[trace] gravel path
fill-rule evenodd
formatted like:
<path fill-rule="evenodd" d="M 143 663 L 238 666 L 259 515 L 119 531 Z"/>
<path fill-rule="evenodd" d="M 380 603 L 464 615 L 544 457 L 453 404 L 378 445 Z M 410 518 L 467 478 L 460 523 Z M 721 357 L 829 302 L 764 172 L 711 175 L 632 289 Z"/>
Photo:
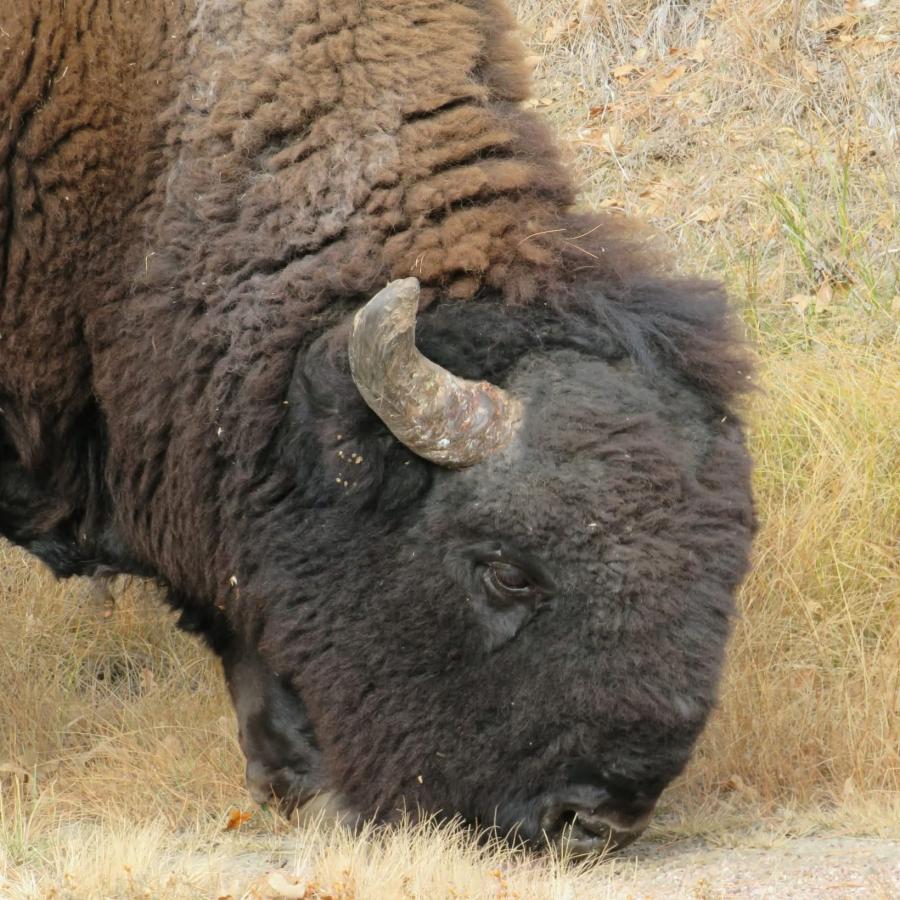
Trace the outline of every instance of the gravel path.
<path fill-rule="evenodd" d="M 686 898 L 693 900 L 718 900 L 722 898 L 791 898 L 795 900 L 818 900 L 822 898 L 865 898 L 873 900 L 900 900 L 900 841 L 838 837 L 808 837 L 787 840 L 769 848 L 711 847 L 695 840 L 666 845 L 635 846 L 617 865 L 621 866 L 621 893 L 617 886 L 607 896 L 648 900 Z"/>

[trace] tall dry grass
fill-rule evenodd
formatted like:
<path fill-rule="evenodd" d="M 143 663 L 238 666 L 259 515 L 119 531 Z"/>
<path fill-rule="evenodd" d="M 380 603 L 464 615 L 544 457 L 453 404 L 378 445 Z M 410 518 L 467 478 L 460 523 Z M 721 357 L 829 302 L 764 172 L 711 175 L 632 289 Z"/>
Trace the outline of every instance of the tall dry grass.
<path fill-rule="evenodd" d="M 731 793 L 783 816 L 785 805 L 815 809 L 823 819 L 860 818 L 872 832 L 900 828 L 900 471 L 900 356 L 895 345 L 873 348 L 823 336 L 811 351 L 767 359 L 761 397 L 756 398 L 751 421 L 757 501 L 763 527 L 755 548 L 755 566 L 741 593 L 742 616 L 731 646 L 729 667 L 720 709 L 679 792 L 690 805 L 692 795 Z"/>
<path fill-rule="evenodd" d="M 900 302 L 897 298 L 900 87 L 900 8 L 887 2 L 827 3 L 816 0 L 595 0 L 521 0 L 516 4 L 538 63 L 536 100 L 571 148 L 588 204 L 639 214 L 665 234 L 682 268 L 725 276 L 761 351 L 761 388 L 748 408 L 761 522 L 754 570 L 745 587 L 721 703 L 686 776 L 670 790 L 649 841 L 699 834 L 718 842 L 768 841 L 813 828 L 896 836 L 900 815 L 900 405 Z M 145 584 L 129 587 L 106 619 L 77 582 L 58 584 L 18 551 L 0 547 L 0 897 L 260 896 L 269 888 L 256 876 L 285 863 L 334 896 L 622 896 L 639 871 L 634 860 L 588 869 L 516 859 L 455 832 L 403 830 L 358 841 L 326 826 L 298 832 L 259 811 L 239 831 L 223 831 L 228 809 L 253 809 L 242 784 L 240 755 L 217 663 L 194 641 L 178 633 Z"/>

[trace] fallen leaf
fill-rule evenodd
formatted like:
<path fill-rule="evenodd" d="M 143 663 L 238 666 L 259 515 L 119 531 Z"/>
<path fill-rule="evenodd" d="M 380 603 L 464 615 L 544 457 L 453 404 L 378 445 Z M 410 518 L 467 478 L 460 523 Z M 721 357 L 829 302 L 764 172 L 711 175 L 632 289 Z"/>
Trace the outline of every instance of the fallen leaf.
<path fill-rule="evenodd" d="M 712 43 L 710 39 L 701 37 L 687 55 L 687 58 L 693 61 L 700 63 L 705 61 L 707 57 L 707 53 Z"/>
<path fill-rule="evenodd" d="M 826 281 L 821 284 L 816 294 L 815 301 L 815 306 L 816 312 L 820 312 L 831 306 L 834 298 L 834 291 L 830 282 Z"/>
<path fill-rule="evenodd" d="M 890 310 L 893 315 L 900 316 L 900 294 L 896 294 L 892 299 L 890 305 Z"/>
<path fill-rule="evenodd" d="M 577 19 L 570 19 L 558 18 L 551 22 L 551 24 L 545 28 L 542 37 L 545 42 L 551 42 L 559 39 L 577 27 Z"/>
<path fill-rule="evenodd" d="M 852 159 L 856 161 L 862 161 L 875 158 L 878 154 L 877 150 L 871 145 L 863 139 L 859 138 L 849 140 L 846 145 L 846 155 L 848 159 Z"/>
<path fill-rule="evenodd" d="M 746 783 L 738 774 L 733 774 L 728 778 L 723 786 L 726 791 L 732 791 L 750 797 L 755 797 L 757 793 L 756 789 Z"/>
<path fill-rule="evenodd" d="M 848 46 L 853 50 L 860 53 L 865 59 L 871 59 L 896 48 L 898 44 L 897 40 L 887 35 L 879 35 L 875 36 L 865 36 L 852 41 Z"/>
<path fill-rule="evenodd" d="M 681 95 L 681 99 L 684 103 L 688 103 L 706 110 L 710 105 L 709 97 L 703 90 L 697 89 L 685 94 Z"/>
<path fill-rule="evenodd" d="M 612 151 L 619 151 L 624 145 L 624 135 L 621 129 L 616 124 L 611 124 L 606 131 L 605 136 L 605 141 Z"/>
<path fill-rule="evenodd" d="M 672 195 L 679 191 L 679 185 L 668 179 L 655 178 L 639 195 L 639 199 L 644 202 L 638 205 L 640 213 L 649 218 L 662 214 L 670 204 Z"/>
<path fill-rule="evenodd" d="M 857 22 L 856 17 L 850 14 L 840 14 L 825 18 L 816 24 L 816 30 L 823 32 L 828 37 L 832 39 L 836 38 L 841 32 L 845 32 L 853 29 Z"/>
<path fill-rule="evenodd" d="M 225 830 L 236 830 L 251 819 L 253 815 L 253 811 L 245 811 L 235 808 L 230 810 L 227 816 L 225 826 Z"/>
<path fill-rule="evenodd" d="M 886 231 L 891 231 L 893 228 L 895 220 L 895 216 L 893 210 L 887 208 L 875 221 L 876 227 Z"/>
<path fill-rule="evenodd" d="M 816 84 L 819 80 L 819 73 L 815 62 L 802 56 L 798 56 L 797 61 L 797 67 L 801 75 L 805 81 L 811 84 Z"/>
<path fill-rule="evenodd" d="M 631 59 L 632 63 L 639 65 L 643 63 L 648 59 L 649 53 L 648 48 L 644 46 L 637 49 L 634 53 Z"/>
<path fill-rule="evenodd" d="M 631 63 L 624 63 L 612 69 L 611 73 L 613 77 L 618 80 L 625 80 L 631 75 L 639 73 L 640 69 L 635 65 Z"/>
<path fill-rule="evenodd" d="M 579 138 L 580 142 L 612 154 L 620 153 L 624 146 L 624 136 L 621 129 L 617 125 L 613 124 L 604 129 L 599 128 L 589 129 L 582 132 Z"/>
<path fill-rule="evenodd" d="M 667 92 L 671 85 L 686 73 L 687 69 L 686 64 L 679 64 L 667 74 L 653 79 L 650 84 L 650 90 L 651 94 L 658 95 Z"/>
<path fill-rule="evenodd" d="M 156 682 L 155 675 L 151 669 L 145 667 L 140 671 L 141 694 L 146 694 L 151 692 L 156 686 Z"/>
<path fill-rule="evenodd" d="M 521 108 L 526 109 L 536 108 L 549 106 L 553 103 L 553 99 L 549 97 L 533 97 L 522 102 Z"/>
<path fill-rule="evenodd" d="M 695 216 L 696 221 L 705 224 L 711 223 L 718 220 L 722 214 L 722 210 L 710 205 L 705 205 L 699 209 Z"/>
<path fill-rule="evenodd" d="M 310 886 L 307 880 L 300 877 L 279 872 L 272 872 L 266 877 L 264 887 L 267 891 L 266 896 L 273 898 L 285 898 L 285 900 L 302 900 L 307 897 L 310 890 Z"/>

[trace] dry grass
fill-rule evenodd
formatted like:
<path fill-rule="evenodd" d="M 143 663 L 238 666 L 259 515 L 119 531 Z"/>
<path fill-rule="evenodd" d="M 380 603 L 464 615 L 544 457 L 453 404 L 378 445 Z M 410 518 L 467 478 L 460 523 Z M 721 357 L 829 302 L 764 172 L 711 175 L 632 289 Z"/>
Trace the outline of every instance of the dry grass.
<path fill-rule="evenodd" d="M 900 182 L 900 7 L 884 2 L 835 3 L 768 0 L 609 0 L 519 0 L 518 7 L 538 59 L 538 101 L 572 147 L 588 203 L 639 214 L 665 232 L 684 268 L 726 276 L 763 356 L 762 387 L 750 408 L 761 530 L 755 568 L 745 588 L 721 706 L 687 775 L 671 791 L 650 839 L 658 842 L 699 835 L 714 843 L 769 846 L 790 835 L 821 830 L 897 837 L 900 818 L 900 384 L 897 193 Z M 355 840 L 327 826 L 295 832 L 260 812 L 237 833 L 221 830 L 229 808 L 252 809 L 243 787 L 234 724 L 217 666 L 194 641 L 176 632 L 146 586 L 130 587 L 109 620 L 84 598 L 81 583 L 57 584 L 15 550 L 0 547 L 0 897 L 176 897 L 265 895 L 262 873 L 284 863 L 333 897 L 474 896 L 571 897 L 625 896 L 640 872 L 634 859 L 584 869 L 517 859 L 449 830 L 404 830 Z"/>
<path fill-rule="evenodd" d="M 900 484 L 900 407 L 897 402 L 900 368 L 896 347 L 867 348 L 823 336 L 810 352 L 768 358 L 763 394 L 754 405 L 752 440 L 756 462 L 756 492 L 763 528 L 755 549 L 755 567 L 742 592 L 742 617 L 731 647 L 730 666 L 721 707 L 689 775 L 679 789 L 685 799 L 730 791 L 771 809 L 787 802 L 848 825 L 855 817 L 872 833 L 900 822 Z"/>
<path fill-rule="evenodd" d="M 900 181 L 900 8 L 886 0 L 791 0 L 623 0 L 523 0 L 518 5 L 539 56 L 539 106 L 555 119 L 562 136 L 573 145 L 586 203 L 636 214 L 661 229 L 687 268 L 724 275 L 745 305 L 748 322 L 772 340 L 795 346 L 798 306 L 813 330 L 823 320 L 848 324 L 868 336 L 882 336 L 896 325 L 885 316 L 898 293 L 898 185 Z"/>

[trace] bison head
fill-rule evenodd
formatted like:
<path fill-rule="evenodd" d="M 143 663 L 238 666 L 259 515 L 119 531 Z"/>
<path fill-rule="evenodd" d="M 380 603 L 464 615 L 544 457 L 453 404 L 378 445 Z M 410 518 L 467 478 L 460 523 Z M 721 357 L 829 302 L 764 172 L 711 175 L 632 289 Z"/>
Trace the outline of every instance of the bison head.
<path fill-rule="evenodd" d="M 748 461 L 739 424 L 725 406 L 739 367 L 720 315 L 710 311 L 709 297 L 674 294 L 671 283 L 649 284 L 628 300 L 571 299 L 567 313 L 546 308 L 510 309 L 487 299 L 475 305 L 438 303 L 420 315 L 414 343 L 418 285 L 409 279 L 389 286 L 347 324 L 324 334 L 299 361 L 289 396 L 290 417 L 277 452 L 282 479 L 274 509 L 247 545 L 266 550 L 267 565 L 247 562 L 269 602 L 258 643 L 267 668 L 256 696 L 278 695 L 276 741 L 262 703 L 247 747 L 251 766 L 295 726 L 297 739 L 257 772 L 257 782 L 294 802 L 312 789 L 333 788 L 353 810 L 389 819 L 403 809 L 458 816 L 534 841 L 566 837 L 577 851 L 626 843 L 642 830 L 663 788 L 681 771 L 714 703 L 736 587 L 745 570 L 753 528 Z M 284 759 L 313 752 L 317 759 L 294 766 L 297 778 L 285 777 Z"/>

